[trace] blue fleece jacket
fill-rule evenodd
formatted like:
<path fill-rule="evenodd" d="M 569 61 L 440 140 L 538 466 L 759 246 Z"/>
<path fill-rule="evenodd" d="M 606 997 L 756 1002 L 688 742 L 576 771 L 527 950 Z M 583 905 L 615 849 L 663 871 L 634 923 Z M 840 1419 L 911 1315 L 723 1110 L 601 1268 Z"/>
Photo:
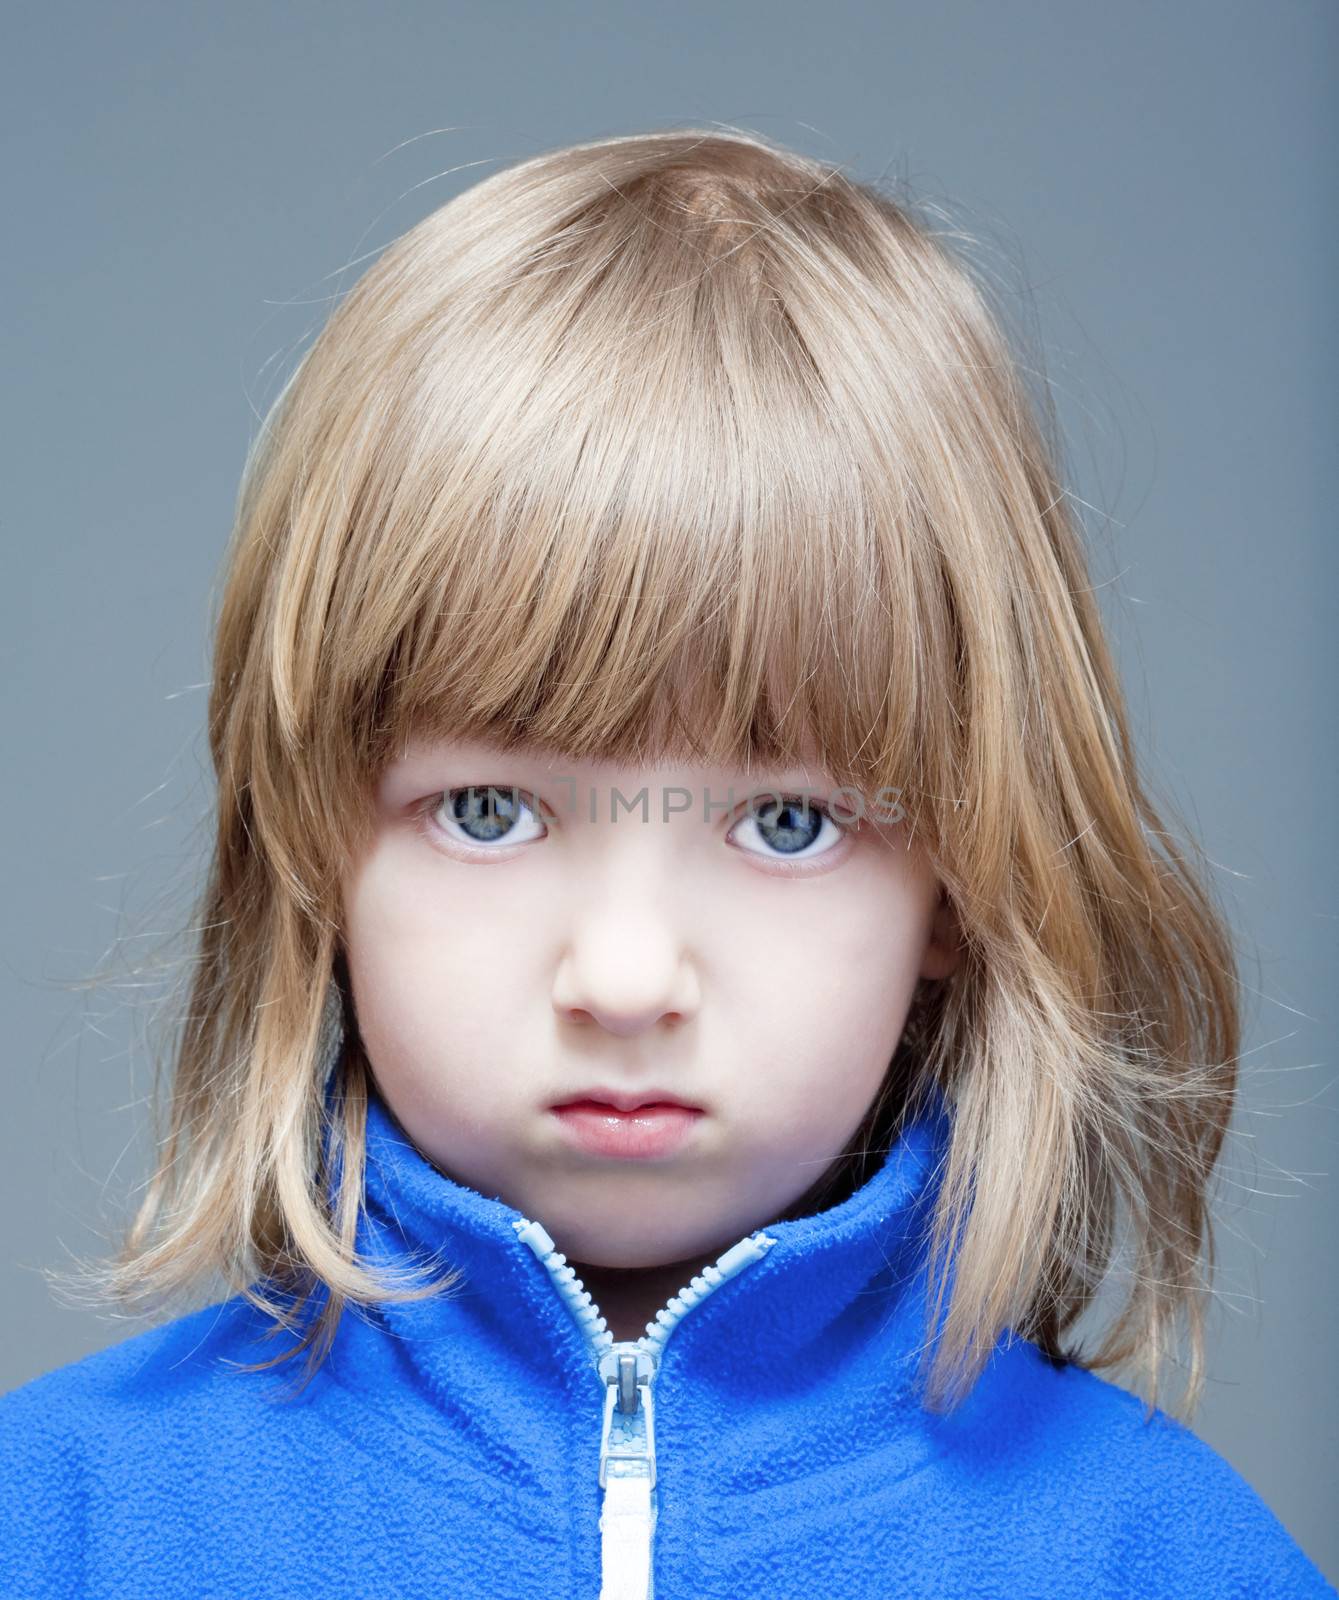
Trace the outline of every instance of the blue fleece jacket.
<path fill-rule="evenodd" d="M 1003 1338 L 969 1400 L 947 1418 L 916 1404 L 912 1371 L 923 1339 L 924 1228 L 948 1126 L 941 1106 L 910 1128 L 875 1175 L 840 1205 L 750 1234 L 670 1302 L 642 1339 L 616 1343 L 539 1222 L 447 1178 L 419 1154 L 374 1094 L 359 1247 L 378 1259 L 451 1262 L 466 1274 L 450 1298 L 345 1311 L 330 1357 L 294 1400 L 292 1363 L 255 1375 L 235 1368 L 275 1354 L 264 1320 L 239 1295 L 36 1379 L 0 1400 L 0 1591 L 6 1597 L 271 1597 L 575 1600 L 861 1597 L 1252 1597 L 1336 1594 L 1245 1480 L 1183 1426 L 1081 1368 L 1056 1368 L 1029 1342 Z"/>

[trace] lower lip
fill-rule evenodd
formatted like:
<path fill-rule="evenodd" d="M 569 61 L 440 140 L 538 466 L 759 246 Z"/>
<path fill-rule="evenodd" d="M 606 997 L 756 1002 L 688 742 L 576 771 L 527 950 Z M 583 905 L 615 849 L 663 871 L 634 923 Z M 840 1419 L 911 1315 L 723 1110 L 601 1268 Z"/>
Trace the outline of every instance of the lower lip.
<path fill-rule="evenodd" d="M 591 1153 L 623 1160 L 645 1160 L 669 1154 L 681 1145 L 702 1113 L 685 1107 L 661 1103 L 649 1105 L 625 1112 L 594 1102 L 580 1102 L 554 1109 L 553 1113 L 575 1143 Z"/>

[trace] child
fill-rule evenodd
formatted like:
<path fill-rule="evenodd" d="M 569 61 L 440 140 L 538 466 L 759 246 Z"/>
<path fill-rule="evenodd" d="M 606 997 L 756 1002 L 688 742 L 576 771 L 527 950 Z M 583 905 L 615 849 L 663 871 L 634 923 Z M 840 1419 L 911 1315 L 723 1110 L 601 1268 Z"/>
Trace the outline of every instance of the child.
<path fill-rule="evenodd" d="M 5 1595 L 723 1597 L 1320 1595 L 1334 1592 L 1244 1480 L 1156 1401 L 1184 1325 L 1192 1409 L 1201 1385 L 1209 1182 L 1233 1106 L 1238 1027 L 1231 949 L 1218 911 L 1142 792 L 1116 677 L 1053 453 L 981 288 L 929 228 L 880 192 L 758 138 L 695 129 L 604 140 L 538 156 L 471 187 L 392 245 L 337 309 L 276 403 L 246 470 L 216 639 L 208 731 L 219 785 L 217 839 L 159 1167 L 122 1253 L 99 1280 L 121 1304 L 159 1307 L 220 1275 L 231 1295 L 30 1383 L 2 1401 Z M 1123 1239 L 1133 1268 L 1096 1348 L 1072 1336 Z M 1148 1402 L 1097 1373 L 1122 1366 Z"/>

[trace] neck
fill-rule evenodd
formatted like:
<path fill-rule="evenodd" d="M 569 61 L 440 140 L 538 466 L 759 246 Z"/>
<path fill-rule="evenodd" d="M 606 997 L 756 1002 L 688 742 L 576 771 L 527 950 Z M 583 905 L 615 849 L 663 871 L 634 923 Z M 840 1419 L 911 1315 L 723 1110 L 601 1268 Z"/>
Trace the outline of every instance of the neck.
<path fill-rule="evenodd" d="M 647 1268 L 617 1268 L 593 1265 L 569 1259 L 568 1264 L 590 1294 L 615 1341 L 631 1341 L 639 1338 L 656 1315 L 692 1278 L 714 1262 L 726 1245 L 707 1255 Z"/>

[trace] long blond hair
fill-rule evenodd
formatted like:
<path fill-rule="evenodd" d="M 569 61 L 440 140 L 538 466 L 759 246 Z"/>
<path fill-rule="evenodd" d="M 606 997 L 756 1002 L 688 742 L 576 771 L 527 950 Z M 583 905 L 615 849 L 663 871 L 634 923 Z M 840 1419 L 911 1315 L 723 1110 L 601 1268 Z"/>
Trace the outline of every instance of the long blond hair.
<path fill-rule="evenodd" d="M 1178 848 L 1145 794 L 1044 400 L 1029 391 L 983 282 L 911 204 L 751 134 L 692 128 L 588 142 L 522 161 L 471 187 L 399 237 L 338 305 L 271 408 L 245 467 L 215 636 L 208 730 L 218 789 L 214 855 L 199 907 L 188 1004 L 160 1105 L 159 1162 L 122 1248 L 97 1281 L 123 1305 L 160 1304 L 215 1274 L 300 1339 L 315 1370 L 346 1302 L 443 1293 L 458 1279 L 375 1274 L 355 1256 L 369 1071 L 352 1028 L 341 941 L 340 873 L 368 837 L 370 793 L 387 759 L 423 728 L 627 761 L 672 749 L 723 766 L 794 762 L 812 738 L 826 770 L 864 794 L 895 787 L 953 905 L 963 941 L 959 971 L 923 990 L 878 1102 L 821 1192 L 841 1192 L 933 1088 L 951 1106 L 953 1133 L 932 1224 L 936 1339 L 924 1398 L 950 1409 L 969 1389 L 1002 1329 L 1032 1339 L 1056 1358 L 1130 1370 L 1153 1404 L 1183 1316 L 1191 1347 L 1186 1412 L 1203 1384 L 1203 1303 L 1214 1256 L 1207 1188 L 1233 1108 L 1239 1027 L 1233 950 L 1190 843 Z M 1090 1354 L 1063 1345 L 1110 1268 L 1122 1223 L 1133 1258 L 1118 1315 Z M 341 1082 L 328 1115 L 322 1080 L 334 1050 Z"/>

